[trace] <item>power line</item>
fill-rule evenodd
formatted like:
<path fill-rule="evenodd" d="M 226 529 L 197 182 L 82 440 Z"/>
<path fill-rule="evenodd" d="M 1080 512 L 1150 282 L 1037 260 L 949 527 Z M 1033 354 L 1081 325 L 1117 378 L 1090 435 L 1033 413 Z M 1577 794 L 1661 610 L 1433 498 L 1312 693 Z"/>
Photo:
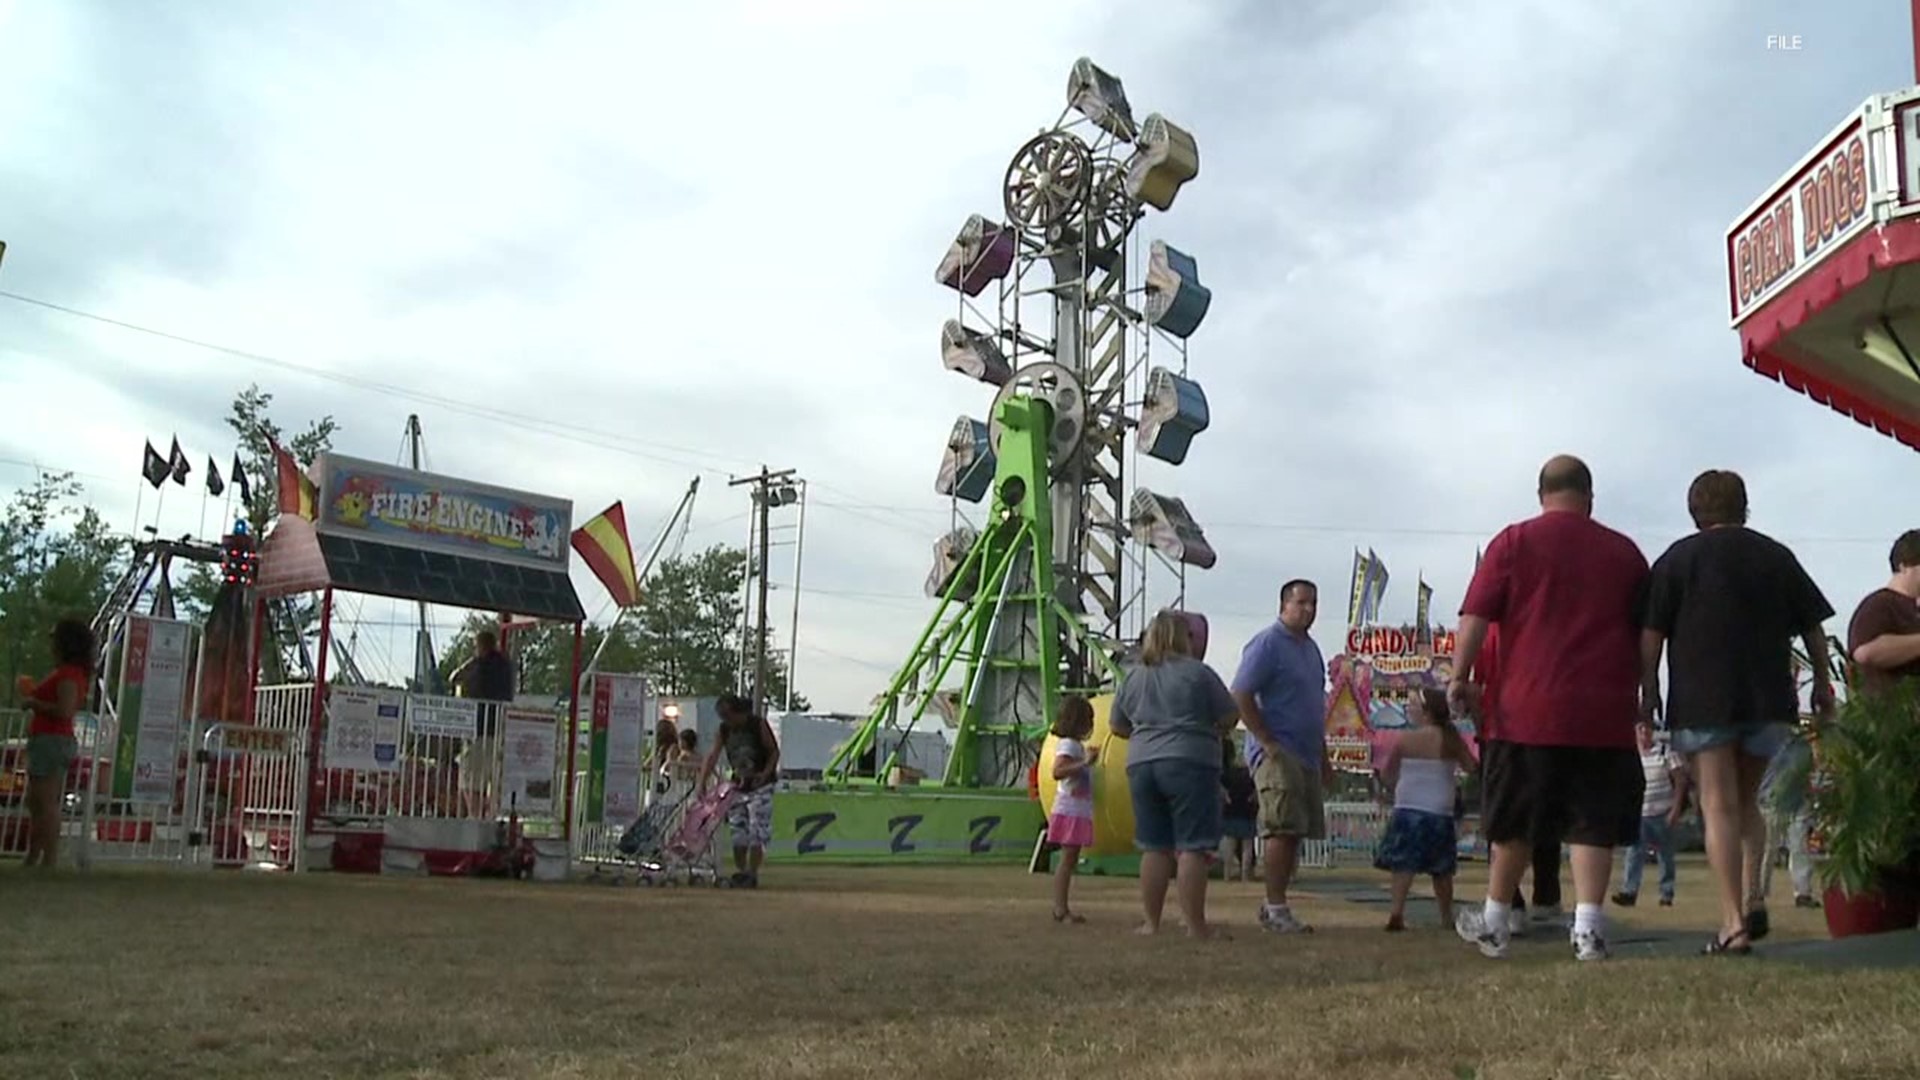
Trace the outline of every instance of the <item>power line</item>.
<path fill-rule="evenodd" d="M 639 440 L 623 435 L 513 412 L 375 380 L 331 371 L 270 355 L 195 338 L 1 289 L 0 298 L 93 322 L 376 393 L 416 401 L 557 438 L 730 479 L 737 475 L 702 461 L 668 456 L 657 451 L 669 451 L 719 462 L 739 462 L 743 473 L 754 467 L 748 460 L 708 450 Z M 1461 529 L 1266 522 L 1217 522 L 1204 525 L 1210 531 L 1246 530 L 1290 533 L 1487 539 L 1492 529 Z M 849 495 L 850 501 L 814 500 L 812 505 L 840 512 L 879 526 L 924 537 L 920 529 L 883 514 L 945 515 L 949 512 L 938 508 L 861 502 L 851 492 L 814 480 L 815 489 Z M 1783 542 L 1813 546 L 1888 544 L 1886 537 L 1778 537 Z M 1630 533 L 1660 536 L 1680 536 L 1692 531 L 1686 527 L 1616 527 Z M 46 470 L 40 463 L 1 457 L 0 464 Z M 57 470 L 111 482 L 110 477 L 73 470 Z"/>
<path fill-rule="evenodd" d="M 746 459 L 699 449 L 633 439 L 628 436 L 549 420 L 357 376 L 336 372 L 254 351 L 227 346 L 0 289 L 0 298 L 141 334 L 368 391 L 434 405 L 457 412 L 649 460 L 685 467 L 716 476 L 729 476 L 729 472 L 702 461 L 673 457 L 657 452 L 661 450 L 724 462 L 748 463 Z"/>
<path fill-rule="evenodd" d="M 1204 527 L 1211 532 L 1251 531 L 1371 537 L 1400 536 L 1453 539 L 1460 538 L 1486 541 L 1496 530 L 1391 526 L 1362 526 L 1321 523 L 1241 522 L 1208 522 Z M 926 534 L 919 528 L 881 516 L 873 511 L 947 516 L 948 511 L 934 508 L 870 503 L 844 503 L 816 498 L 811 505 L 838 511 L 884 527 L 904 531 L 924 540 Z M 1784 543 L 1808 546 L 1883 545 L 1891 542 L 1884 536 L 1801 536 L 1779 535 L 1774 538 Z M 10 457 L 0 457 L 0 465 L 30 469 L 45 475 L 65 474 L 112 482 L 114 477 Z M 1651 528 L 1626 526 L 1622 531 L 1643 535 L 1680 536 L 1690 531 L 1682 527 Z M 746 511 L 691 526 L 689 532 L 699 532 L 738 522 L 750 515 Z M 829 486 L 815 482 L 816 486 L 832 490 Z"/>
<path fill-rule="evenodd" d="M 434 405 L 456 412 L 599 448 L 687 468 L 731 480 L 736 474 L 701 461 L 670 456 L 636 447 L 650 447 L 722 462 L 736 462 L 747 468 L 749 461 L 708 450 L 631 439 L 627 436 L 548 420 L 357 376 L 343 374 L 265 354 L 192 337 L 1 289 L 0 298 L 184 345 L 199 348 L 355 388 Z M 814 506 L 840 511 L 876 525 L 920 536 L 920 531 L 897 520 L 870 513 L 860 503 L 816 500 Z M 829 485 L 816 483 L 815 487 L 829 491 L 840 490 Z"/>
<path fill-rule="evenodd" d="M 0 465 L 29 469 L 41 475 L 54 476 L 63 474 L 111 482 L 114 478 L 99 474 L 72 469 L 63 469 L 50 467 L 41 462 L 0 456 Z"/>

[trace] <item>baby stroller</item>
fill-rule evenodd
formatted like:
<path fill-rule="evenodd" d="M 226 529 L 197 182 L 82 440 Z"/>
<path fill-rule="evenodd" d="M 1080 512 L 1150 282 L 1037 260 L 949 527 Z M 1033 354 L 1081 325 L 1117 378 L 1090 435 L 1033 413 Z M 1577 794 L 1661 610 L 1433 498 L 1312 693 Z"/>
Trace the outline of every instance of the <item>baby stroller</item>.
<path fill-rule="evenodd" d="M 649 804 L 642 813 L 622 834 L 616 846 L 621 855 L 631 858 L 642 858 L 657 855 L 678 826 L 684 810 L 692 801 L 691 789 L 672 798 L 666 797 L 666 792 Z"/>
<path fill-rule="evenodd" d="M 701 882 L 716 885 L 722 882 L 714 855 L 714 835 L 724 821 L 737 795 L 736 788 L 730 783 L 722 783 L 710 791 L 690 796 L 673 806 L 677 820 L 669 832 L 657 833 L 666 837 L 665 844 L 654 843 L 651 850 L 638 850 L 645 845 L 636 843 L 641 884 L 652 885 Z M 652 815 L 650 810 L 628 833 L 634 833 Z M 621 846 L 626 849 L 627 837 L 623 836 Z"/>

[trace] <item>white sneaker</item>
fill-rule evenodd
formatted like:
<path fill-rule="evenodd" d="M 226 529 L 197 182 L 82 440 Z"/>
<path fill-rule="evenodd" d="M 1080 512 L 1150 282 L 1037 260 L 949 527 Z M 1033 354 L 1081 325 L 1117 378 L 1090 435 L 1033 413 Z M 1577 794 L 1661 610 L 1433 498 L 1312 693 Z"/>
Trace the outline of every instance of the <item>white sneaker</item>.
<path fill-rule="evenodd" d="M 1577 961 L 1593 961 L 1604 960 L 1610 957 L 1610 949 L 1603 935 L 1596 931 L 1576 931 L 1571 934 L 1571 941 L 1574 947 Z"/>
<path fill-rule="evenodd" d="M 1462 939 L 1476 946 L 1484 957 L 1492 959 L 1506 958 L 1510 936 L 1503 928 L 1488 928 L 1482 910 L 1469 908 L 1459 912 L 1455 921 L 1455 929 Z"/>
<path fill-rule="evenodd" d="M 1259 921 L 1262 929 L 1268 933 L 1285 934 L 1312 933 L 1312 927 L 1300 921 L 1292 912 L 1290 906 L 1271 908 L 1263 904 L 1260 910 Z"/>

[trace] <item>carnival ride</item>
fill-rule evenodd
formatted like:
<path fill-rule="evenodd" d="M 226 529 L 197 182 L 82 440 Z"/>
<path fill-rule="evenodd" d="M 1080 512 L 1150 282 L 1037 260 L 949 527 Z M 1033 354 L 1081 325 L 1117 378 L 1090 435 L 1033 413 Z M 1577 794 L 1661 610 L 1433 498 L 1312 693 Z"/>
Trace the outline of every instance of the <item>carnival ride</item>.
<path fill-rule="evenodd" d="M 1159 564 L 1173 583 L 1162 607 L 1184 608 L 1185 570 L 1212 567 L 1217 557 L 1183 501 L 1136 483 L 1143 456 L 1178 466 L 1210 421 L 1205 394 L 1188 373 L 1187 345 L 1212 303 L 1192 256 L 1158 239 L 1142 246 L 1135 233 L 1150 208 L 1166 212 L 1200 167 L 1193 136 L 1157 112 L 1137 122 L 1121 81 L 1083 57 L 1072 66 L 1063 113 L 1014 154 L 1002 181 L 1003 214 L 970 215 L 934 274 L 958 295 L 959 311 L 940 328 L 941 360 L 948 369 L 996 389 L 985 420 L 962 415 L 951 428 L 934 489 L 951 500 L 951 528 L 936 541 L 926 591 L 940 601 L 910 654 L 858 732 L 838 752 L 825 773 L 830 784 L 878 783 L 892 776 L 895 756 L 873 753 L 883 728 L 912 730 L 931 709 L 953 730 L 953 751 L 940 787 L 1010 789 L 1022 785 L 1062 693 L 1099 694 L 1149 618 L 1149 573 Z M 961 508 L 984 500 L 987 515 L 976 527 Z M 993 311 L 975 301 L 985 294 L 998 299 Z"/>

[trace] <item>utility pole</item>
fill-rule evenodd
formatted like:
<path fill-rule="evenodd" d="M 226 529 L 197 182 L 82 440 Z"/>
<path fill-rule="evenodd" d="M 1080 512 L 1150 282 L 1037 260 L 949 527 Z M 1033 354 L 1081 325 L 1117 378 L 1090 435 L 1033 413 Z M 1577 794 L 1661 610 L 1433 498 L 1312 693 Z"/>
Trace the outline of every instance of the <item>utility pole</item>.
<path fill-rule="evenodd" d="M 798 497 L 790 480 L 797 470 L 771 471 L 763 464 L 759 472 L 751 476 L 730 480 L 729 487 L 751 486 L 757 532 L 757 551 L 750 572 L 757 574 L 753 637 L 754 676 L 750 697 L 757 710 L 764 712 L 771 704 L 767 688 L 769 653 L 768 601 L 770 588 L 769 563 L 770 555 L 769 514 L 774 505 L 785 505 Z"/>
<path fill-rule="evenodd" d="M 429 605 L 423 601 L 418 603 L 415 656 L 415 682 L 420 693 L 431 694 L 439 692 L 437 666 L 437 661 L 431 635 Z M 410 466 L 415 472 L 422 469 L 424 436 L 418 414 L 410 414 L 406 420 L 405 436 L 409 451 Z"/>

